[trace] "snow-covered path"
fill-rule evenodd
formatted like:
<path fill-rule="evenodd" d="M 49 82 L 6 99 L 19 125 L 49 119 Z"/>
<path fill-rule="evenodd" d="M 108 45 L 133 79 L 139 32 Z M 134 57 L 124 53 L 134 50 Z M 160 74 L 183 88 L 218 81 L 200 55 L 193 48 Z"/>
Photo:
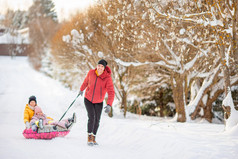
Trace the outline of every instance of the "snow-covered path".
<path fill-rule="evenodd" d="M 138 117 L 134 115 L 129 114 L 127 119 L 124 119 L 121 114 L 115 113 L 115 117 L 109 118 L 106 114 L 102 113 L 101 124 L 98 133 L 97 139 L 99 146 L 90 147 L 86 145 L 87 137 L 86 130 L 87 118 L 82 97 L 77 100 L 66 116 L 71 116 L 73 112 L 76 112 L 77 117 L 77 122 L 67 136 L 63 138 L 56 138 L 52 140 L 37 140 L 25 139 L 22 134 L 24 128 L 23 117 L 23 112 L 29 96 L 36 95 L 39 106 L 43 109 L 44 113 L 58 120 L 76 96 L 78 92 L 72 92 L 65 88 L 58 82 L 40 73 L 33 70 L 29 65 L 26 57 L 21 57 L 11 60 L 10 57 L 0 56 L 0 130 L 0 159 L 18 158 L 27 159 L 37 158 L 42 159 L 50 159 L 55 158 L 60 159 L 73 158 L 88 159 L 106 159 L 110 158 L 117 159 L 143 159 L 147 158 L 158 159 L 170 159 L 175 158 L 188 159 L 192 158 L 211 159 L 217 158 L 222 159 L 235 159 L 238 155 L 238 135 L 230 135 L 223 132 L 225 126 L 221 124 L 209 124 L 205 122 L 199 123 L 177 123 L 170 120 L 155 118 Z"/>

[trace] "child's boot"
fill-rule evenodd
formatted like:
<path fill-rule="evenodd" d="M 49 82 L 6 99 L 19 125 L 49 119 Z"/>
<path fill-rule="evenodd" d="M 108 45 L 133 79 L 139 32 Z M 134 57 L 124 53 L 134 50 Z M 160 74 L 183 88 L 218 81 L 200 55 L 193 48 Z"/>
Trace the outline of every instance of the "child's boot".
<path fill-rule="evenodd" d="M 76 115 L 74 111 L 72 118 L 69 118 L 68 121 L 71 122 L 76 123 Z"/>

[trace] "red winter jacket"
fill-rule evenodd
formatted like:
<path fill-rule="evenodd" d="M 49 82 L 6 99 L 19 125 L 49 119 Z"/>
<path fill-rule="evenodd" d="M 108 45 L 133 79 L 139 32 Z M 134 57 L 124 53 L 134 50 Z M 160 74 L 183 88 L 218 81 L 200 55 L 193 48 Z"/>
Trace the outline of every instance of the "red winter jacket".
<path fill-rule="evenodd" d="M 107 104 L 111 106 L 113 102 L 115 93 L 114 90 L 114 88 L 111 76 L 111 70 L 107 65 L 103 73 L 99 76 L 98 77 L 95 71 L 97 70 L 95 69 L 93 69 L 89 71 L 83 83 L 80 88 L 81 92 L 82 91 L 86 88 L 85 97 L 86 98 L 93 103 L 99 103 L 103 102 L 106 92 L 108 93 L 108 99 Z"/>

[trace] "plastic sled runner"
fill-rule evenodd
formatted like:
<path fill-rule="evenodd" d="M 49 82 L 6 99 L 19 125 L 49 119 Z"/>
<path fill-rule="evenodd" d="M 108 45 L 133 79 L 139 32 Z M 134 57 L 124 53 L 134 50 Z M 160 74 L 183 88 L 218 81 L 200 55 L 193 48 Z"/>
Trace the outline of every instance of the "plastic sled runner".
<path fill-rule="evenodd" d="M 70 131 L 71 130 L 59 131 L 49 131 L 41 132 L 37 131 L 39 132 L 34 131 L 31 129 L 25 129 L 23 132 L 23 136 L 27 139 L 44 139 L 48 140 L 52 139 L 56 137 L 63 137 L 67 135 Z"/>

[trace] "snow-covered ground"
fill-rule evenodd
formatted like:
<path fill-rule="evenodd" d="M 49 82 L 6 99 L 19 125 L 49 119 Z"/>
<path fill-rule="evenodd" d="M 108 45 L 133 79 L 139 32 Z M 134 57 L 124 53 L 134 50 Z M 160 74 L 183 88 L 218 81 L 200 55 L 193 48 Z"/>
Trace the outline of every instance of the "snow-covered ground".
<path fill-rule="evenodd" d="M 64 111 L 65 111 L 77 95 L 77 93 L 65 88 L 58 82 L 40 73 L 35 71 L 30 67 L 26 57 L 17 57 L 11 61 L 11 57 L 0 56 L 0 147 L 0 159 L 7 159 L 11 158 L 16 159 L 50 159 L 54 158 L 59 159 L 77 159 L 106 159 L 110 158 L 117 159 L 143 159 L 147 158 L 156 159 L 170 159 L 174 158 L 189 159 L 199 158 L 204 159 L 235 159 L 238 155 L 238 138 L 237 131 L 229 132 L 224 132 L 224 124 L 210 124 L 205 122 L 185 123 L 178 123 L 168 119 L 142 117 L 128 114 L 128 118 L 124 119 L 121 114 L 115 113 L 115 118 L 110 118 L 103 112 L 101 122 L 97 137 L 97 142 L 101 145 L 92 147 L 87 146 L 87 135 L 86 131 L 87 121 L 87 116 L 82 97 L 78 98 L 74 105 L 69 111 L 66 117 L 71 116 L 73 112 L 76 112 L 77 118 L 77 122 L 67 136 L 63 138 L 57 138 L 50 140 L 43 140 L 25 139 L 21 133 L 25 127 L 23 120 L 23 112 L 29 96 L 34 95 L 37 97 L 38 104 L 48 116 L 59 119 Z"/>

